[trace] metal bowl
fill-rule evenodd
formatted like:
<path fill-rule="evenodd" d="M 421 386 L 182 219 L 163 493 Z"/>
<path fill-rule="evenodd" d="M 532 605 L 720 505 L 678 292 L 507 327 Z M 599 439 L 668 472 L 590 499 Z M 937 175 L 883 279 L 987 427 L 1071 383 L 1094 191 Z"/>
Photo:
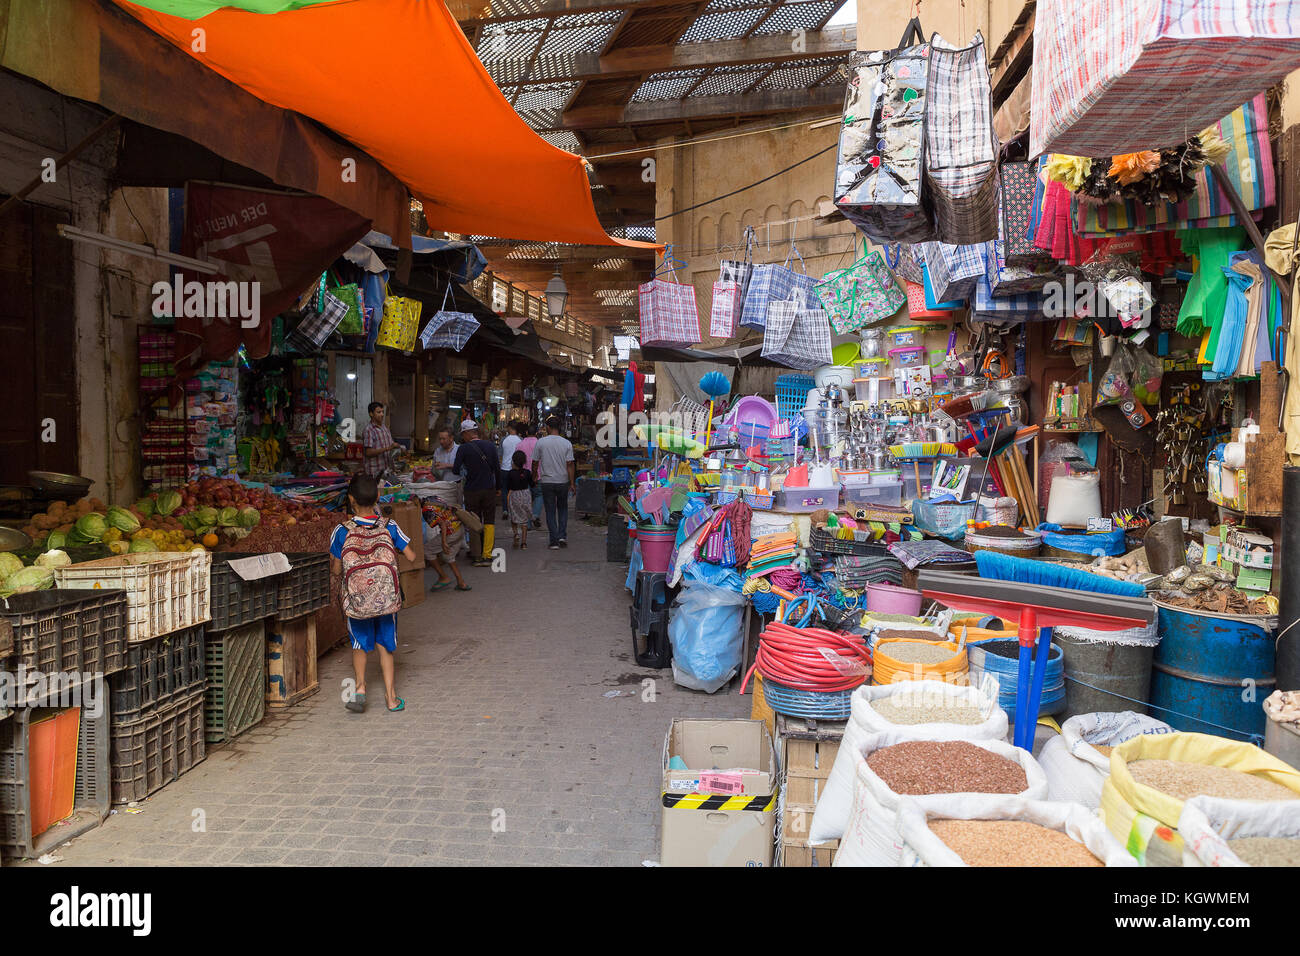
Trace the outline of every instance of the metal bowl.
<path fill-rule="evenodd" d="M 49 497 L 61 497 L 72 496 L 72 501 L 86 496 L 94 480 L 81 476 L 40 471 L 30 471 L 27 476 L 33 488 L 41 495 Z"/>
<path fill-rule="evenodd" d="M 983 390 L 986 381 L 980 376 L 970 376 L 958 375 L 950 378 L 950 383 L 955 390 Z"/>
<path fill-rule="evenodd" d="M 32 545 L 32 539 L 22 531 L 5 526 L 0 526 L 0 552 L 8 552 L 24 550 Z"/>
<path fill-rule="evenodd" d="M 1029 376 L 1019 375 L 1014 375 L 993 381 L 993 389 L 1002 394 L 1016 394 L 1025 392 L 1029 389 L 1031 382 Z"/>

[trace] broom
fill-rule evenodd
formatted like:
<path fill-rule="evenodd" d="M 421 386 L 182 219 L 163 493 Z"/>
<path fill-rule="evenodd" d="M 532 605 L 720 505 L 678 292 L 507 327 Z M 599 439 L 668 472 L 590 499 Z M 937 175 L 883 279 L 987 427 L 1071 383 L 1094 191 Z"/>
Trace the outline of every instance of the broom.
<path fill-rule="evenodd" d="M 699 389 L 709 396 L 709 404 L 708 419 L 704 444 L 706 450 L 709 446 L 715 399 L 729 393 L 731 388 L 731 384 L 727 377 L 720 372 L 715 370 L 705 374 L 699 381 Z"/>

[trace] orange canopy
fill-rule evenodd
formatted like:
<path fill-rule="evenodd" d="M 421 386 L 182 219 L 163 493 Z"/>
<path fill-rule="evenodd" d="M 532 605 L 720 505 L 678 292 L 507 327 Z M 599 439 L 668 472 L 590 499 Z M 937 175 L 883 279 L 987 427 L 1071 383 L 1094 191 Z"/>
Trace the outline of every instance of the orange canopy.
<path fill-rule="evenodd" d="M 549 145 L 526 125 L 497 89 L 442 0 L 371 0 L 326 4 L 266 15 L 225 8 L 194 21 L 164 14 L 121 0 L 116 4 L 199 61 L 268 103 L 305 114 L 328 126 L 389 168 L 422 203 L 431 228 L 464 234 L 584 244 L 651 246 L 608 237 L 598 220 L 582 158 Z"/>

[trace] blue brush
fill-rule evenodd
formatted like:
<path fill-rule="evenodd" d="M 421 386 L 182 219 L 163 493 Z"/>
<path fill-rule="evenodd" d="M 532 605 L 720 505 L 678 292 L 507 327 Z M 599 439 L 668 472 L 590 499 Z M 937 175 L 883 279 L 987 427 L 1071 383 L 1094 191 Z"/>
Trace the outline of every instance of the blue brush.
<path fill-rule="evenodd" d="M 980 577 L 1006 581 L 1133 597 L 1145 597 L 1146 591 L 1143 586 L 1132 582 L 1122 581 L 1052 564 L 1048 562 L 1014 557 L 991 551 L 976 551 L 975 556 Z"/>

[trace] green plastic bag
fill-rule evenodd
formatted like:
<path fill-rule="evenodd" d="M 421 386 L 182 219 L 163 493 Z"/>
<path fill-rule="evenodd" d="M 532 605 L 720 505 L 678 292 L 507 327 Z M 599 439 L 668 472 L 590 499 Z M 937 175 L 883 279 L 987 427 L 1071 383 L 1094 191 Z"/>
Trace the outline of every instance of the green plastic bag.
<path fill-rule="evenodd" d="M 335 330 L 338 334 L 347 335 L 365 335 L 364 308 L 363 295 L 359 287 L 353 283 L 340 285 L 331 273 L 332 286 L 330 290 L 333 295 L 345 303 L 348 307 L 347 312 Z"/>

